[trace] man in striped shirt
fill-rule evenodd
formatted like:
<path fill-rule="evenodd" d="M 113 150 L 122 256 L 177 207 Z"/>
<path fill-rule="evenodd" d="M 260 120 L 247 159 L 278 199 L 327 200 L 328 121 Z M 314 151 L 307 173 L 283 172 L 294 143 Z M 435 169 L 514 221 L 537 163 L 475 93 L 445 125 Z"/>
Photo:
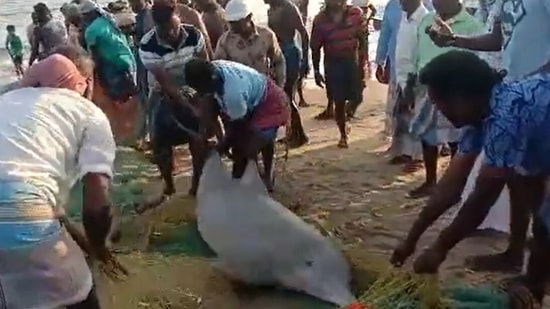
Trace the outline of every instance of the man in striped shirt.
<path fill-rule="evenodd" d="M 362 100 L 362 79 L 364 75 L 363 69 L 366 58 L 366 27 L 361 9 L 357 7 L 346 5 L 346 0 L 327 0 L 325 8 L 314 18 L 311 37 L 312 58 L 316 84 L 323 88 L 325 80 L 319 70 L 321 47 L 325 54 L 325 70 L 327 91 L 335 102 L 335 112 L 336 120 L 341 137 L 337 147 L 348 148 L 346 126 L 346 102 L 353 110 Z"/>
<path fill-rule="evenodd" d="M 175 0 L 155 0 L 152 10 L 155 27 L 142 38 L 139 49 L 139 55 L 145 67 L 150 73 L 149 83 L 151 88 L 150 103 L 152 111 L 151 128 L 151 143 L 155 161 L 159 168 L 162 177 L 165 183 L 164 196 L 169 196 L 175 192 L 173 177 L 173 146 L 189 143 L 193 166 L 193 175 L 190 193 L 194 195 L 197 189 L 200 172 L 202 166 L 197 146 L 189 135 L 181 127 L 198 132 L 198 120 L 195 109 L 190 103 L 190 89 L 187 85 L 184 74 L 184 66 L 192 57 L 208 58 L 205 38 L 199 29 L 193 26 L 182 23 L 177 12 L 177 4 Z"/>

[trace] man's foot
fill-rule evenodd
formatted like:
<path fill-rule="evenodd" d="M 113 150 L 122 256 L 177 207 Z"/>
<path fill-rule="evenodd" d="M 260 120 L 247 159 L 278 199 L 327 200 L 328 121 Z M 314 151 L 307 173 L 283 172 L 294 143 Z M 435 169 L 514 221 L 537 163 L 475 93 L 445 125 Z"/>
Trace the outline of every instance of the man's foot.
<path fill-rule="evenodd" d="M 409 198 L 416 199 L 425 197 L 429 196 L 432 192 L 434 187 L 435 187 L 435 184 L 425 182 L 419 187 L 409 192 L 408 195 Z"/>
<path fill-rule="evenodd" d="M 268 176 L 264 174 L 263 176 L 262 174 L 262 179 L 266 188 L 269 193 L 272 193 L 273 191 L 273 187 L 274 187 L 272 179 L 273 179 L 272 175 Z"/>
<path fill-rule="evenodd" d="M 532 308 L 542 308 L 542 300 L 540 296 L 537 298 L 529 288 L 525 276 L 519 276 L 506 281 L 504 284 L 506 293 L 508 294 L 509 304 L 509 308 L 515 309 Z"/>
<path fill-rule="evenodd" d="M 410 162 L 411 158 L 409 156 L 403 155 L 399 155 L 401 156 L 396 156 L 389 160 L 389 164 L 392 165 L 399 165 L 404 164 Z"/>
<path fill-rule="evenodd" d="M 508 251 L 499 254 L 489 255 L 484 255 L 474 256 L 466 259 L 465 263 L 466 267 L 474 271 L 500 272 L 503 273 L 514 273 L 521 272 L 523 263 L 523 258 L 522 254 L 513 254 Z"/>
<path fill-rule="evenodd" d="M 325 110 L 316 116 L 315 115 L 314 119 L 319 120 L 330 120 L 334 119 L 334 112 L 333 110 L 325 109 Z"/>
<path fill-rule="evenodd" d="M 346 149 L 350 147 L 349 146 L 346 138 L 341 138 L 339 142 L 338 143 L 338 148 Z"/>
<path fill-rule="evenodd" d="M 198 189 L 197 191 L 197 187 L 194 186 L 192 187 L 188 190 L 188 194 L 193 197 L 196 197 Z"/>
<path fill-rule="evenodd" d="M 410 161 L 406 163 L 402 170 L 405 173 L 413 173 L 423 168 L 423 161 L 419 160 L 410 160 Z"/>
<path fill-rule="evenodd" d="M 310 107 L 311 105 L 304 100 L 302 98 L 299 102 L 298 106 L 301 107 L 305 108 L 306 107 Z"/>

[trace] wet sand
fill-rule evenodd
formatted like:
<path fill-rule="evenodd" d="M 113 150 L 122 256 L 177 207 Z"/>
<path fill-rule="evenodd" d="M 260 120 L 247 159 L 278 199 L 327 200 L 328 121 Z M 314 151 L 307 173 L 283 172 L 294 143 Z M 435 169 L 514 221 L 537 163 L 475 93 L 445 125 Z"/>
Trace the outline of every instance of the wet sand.
<path fill-rule="evenodd" d="M 371 80 L 365 93 L 365 100 L 358 111 L 359 120 L 352 121 L 349 149 L 337 149 L 338 133 L 335 122 L 312 120 L 321 111 L 326 100 L 323 90 L 310 86 L 306 92 L 306 100 L 313 105 L 302 110 L 302 116 L 311 142 L 307 146 L 291 151 L 288 163 L 279 162 L 275 197 L 310 222 L 315 221 L 332 234 L 342 246 L 353 245 L 370 257 L 364 266 L 382 269 L 388 269 L 387 260 L 393 248 L 405 234 L 423 205 L 424 200 L 410 200 L 405 197 L 407 191 L 420 184 L 423 179 L 423 171 L 407 175 L 402 173 L 400 168 L 387 164 L 388 158 L 386 151 L 389 145 L 382 135 L 386 87 Z M 178 177 L 178 191 L 181 195 L 160 208 L 130 220 L 124 225 L 122 247 L 128 253 L 119 256 L 132 272 L 131 278 L 124 283 L 111 283 L 100 277 L 98 286 L 105 308 L 130 309 L 138 308 L 225 309 L 279 309 L 334 308 L 314 301 L 307 297 L 280 291 L 252 291 L 247 289 L 237 288 L 211 267 L 208 260 L 202 258 L 179 256 L 164 256 L 146 249 L 154 235 L 162 235 L 169 227 L 193 219 L 194 201 L 186 196 L 189 180 L 188 176 Z M 497 252 L 506 245 L 504 237 L 491 238 L 471 238 L 463 242 L 449 254 L 447 262 L 443 265 L 441 278 L 448 282 L 457 279 L 465 279 L 472 282 L 491 280 L 493 276 L 469 271 L 463 268 L 464 258 L 474 254 Z M 436 237 L 445 220 L 440 220 L 423 238 L 418 248 L 419 252 Z M 154 193 L 161 190 L 160 181 L 156 180 L 148 185 L 147 191 Z M 448 160 L 441 159 L 441 174 Z M 185 170 L 186 162 L 183 158 L 178 164 Z"/>

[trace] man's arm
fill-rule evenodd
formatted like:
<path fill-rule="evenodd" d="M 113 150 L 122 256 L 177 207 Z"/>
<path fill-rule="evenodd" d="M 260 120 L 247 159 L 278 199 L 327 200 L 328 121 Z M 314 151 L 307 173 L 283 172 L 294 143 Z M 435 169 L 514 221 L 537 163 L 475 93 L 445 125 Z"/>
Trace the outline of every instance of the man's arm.
<path fill-rule="evenodd" d="M 393 29 L 392 28 L 389 19 L 389 6 L 386 6 L 381 24 L 380 32 L 377 47 L 376 58 L 375 60 L 377 65 L 382 66 L 384 65 L 388 57 L 389 49 L 389 44 Z"/>
<path fill-rule="evenodd" d="M 309 48 L 310 44 L 309 35 L 307 30 L 305 26 L 305 21 L 302 20 L 302 16 L 297 7 L 293 5 L 291 10 L 289 10 L 291 15 L 289 16 L 291 20 L 290 22 L 295 25 L 297 32 L 299 33 L 302 45 L 302 61 L 307 64 L 307 62 L 309 59 Z"/>
<path fill-rule="evenodd" d="M 191 8 L 185 8 L 186 11 L 189 11 L 183 16 L 183 20 L 187 23 L 191 24 L 197 27 L 198 29 L 202 34 L 204 38 L 206 47 L 207 54 L 209 58 L 212 58 L 212 47 L 208 32 L 204 23 L 199 13 L 195 10 Z"/>
<path fill-rule="evenodd" d="M 270 31 L 271 36 L 270 41 L 270 46 L 268 51 L 268 55 L 271 61 L 271 64 L 275 77 L 276 84 L 282 87 L 284 86 L 286 79 L 286 65 L 284 56 L 281 50 L 274 32 Z"/>
<path fill-rule="evenodd" d="M 371 3 L 368 4 L 369 13 L 367 17 L 367 21 L 368 21 L 375 17 L 377 13 L 377 10 L 375 6 Z"/>
<path fill-rule="evenodd" d="M 87 120 L 82 135 L 77 159 L 80 175 L 83 181 L 83 204 L 82 217 L 87 239 L 94 250 L 96 254 L 102 254 L 106 252 L 106 241 L 112 226 L 111 204 L 109 191 L 113 172 L 113 164 L 116 151 L 116 147 L 109 122 L 107 118 L 98 107 Z"/>
<path fill-rule="evenodd" d="M 314 19 L 311 32 L 310 45 L 311 49 L 314 72 L 319 73 L 320 67 L 321 49 L 323 45 L 323 39 L 318 19 L 319 15 L 317 15 Z"/>
<path fill-rule="evenodd" d="M 30 42 L 31 44 L 31 53 L 29 57 L 29 67 L 32 65 L 37 58 L 39 53 L 39 47 L 40 37 L 38 29 L 38 26 L 33 29 L 32 41 Z"/>
<path fill-rule="evenodd" d="M 491 32 L 479 35 L 472 36 L 458 35 L 453 35 L 452 41 L 451 45 L 456 47 L 473 50 L 480 51 L 501 51 L 503 41 L 501 23 L 499 20 L 495 20 Z"/>
<path fill-rule="evenodd" d="M 225 31 L 220 37 L 217 43 L 213 57 L 214 60 L 218 59 L 229 60 L 229 55 L 227 54 L 226 45 L 226 39 L 229 33 L 229 31 Z"/>
<path fill-rule="evenodd" d="M 366 62 L 368 58 L 368 48 L 367 35 L 368 31 L 367 26 L 368 28 L 368 19 L 361 16 L 360 19 L 360 23 L 359 28 L 357 34 L 357 38 L 359 45 L 359 64 L 362 76 L 364 80 Z"/>
<path fill-rule="evenodd" d="M 426 230 L 444 213 L 459 201 L 468 177 L 471 171 L 477 157 L 477 153 L 471 153 L 469 154 L 457 154 L 452 160 L 448 168 L 443 176 L 437 184 L 435 190 L 430 197 L 426 205 L 421 212 L 407 235 L 406 242 L 410 244 L 415 245 Z"/>
<path fill-rule="evenodd" d="M 219 39 L 226 30 L 227 26 L 225 21 L 216 13 L 204 13 L 202 16 L 203 22 L 205 25 L 212 45 L 212 49 L 215 49 L 217 43 Z"/>

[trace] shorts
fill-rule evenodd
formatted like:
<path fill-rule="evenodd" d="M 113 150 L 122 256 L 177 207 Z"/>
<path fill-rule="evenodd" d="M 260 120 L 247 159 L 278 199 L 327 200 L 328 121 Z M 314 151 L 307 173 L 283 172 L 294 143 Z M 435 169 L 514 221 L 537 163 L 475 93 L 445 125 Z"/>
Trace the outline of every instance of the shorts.
<path fill-rule="evenodd" d="M 107 95 L 112 99 L 116 101 L 126 102 L 127 100 L 138 92 L 137 83 L 137 74 L 135 70 L 125 69 L 120 69 L 108 64 L 97 65 L 97 72 L 100 83 L 104 88 Z"/>
<path fill-rule="evenodd" d="M 157 92 L 151 93 L 152 119 L 150 125 L 151 141 L 153 152 L 156 153 L 168 147 L 187 144 L 192 140 L 190 135 L 182 127 L 191 130 L 195 132 L 199 132 L 199 120 L 186 105 L 180 106 L 168 101 L 166 97 Z"/>
<path fill-rule="evenodd" d="M 16 65 L 21 66 L 23 63 L 23 56 L 21 55 L 16 55 L 12 57 L 12 60 L 15 66 Z"/>
<path fill-rule="evenodd" d="M 287 43 L 281 43 L 281 49 L 285 59 L 286 73 L 287 79 L 297 79 L 299 75 L 302 64 L 302 52 L 301 47 L 297 46 L 295 42 L 289 42 Z"/>
<path fill-rule="evenodd" d="M 325 58 L 325 73 L 327 93 L 334 101 L 336 103 L 342 104 L 348 101 L 358 103 L 362 101 L 362 94 L 363 88 L 361 82 L 360 70 L 357 62 L 351 58 Z"/>
<path fill-rule="evenodd" d="M 276 140 L 279 127 L 274 127 L 270 128 L 260 129 L 260 134 L 267 140 L 271 142 Z"/>

